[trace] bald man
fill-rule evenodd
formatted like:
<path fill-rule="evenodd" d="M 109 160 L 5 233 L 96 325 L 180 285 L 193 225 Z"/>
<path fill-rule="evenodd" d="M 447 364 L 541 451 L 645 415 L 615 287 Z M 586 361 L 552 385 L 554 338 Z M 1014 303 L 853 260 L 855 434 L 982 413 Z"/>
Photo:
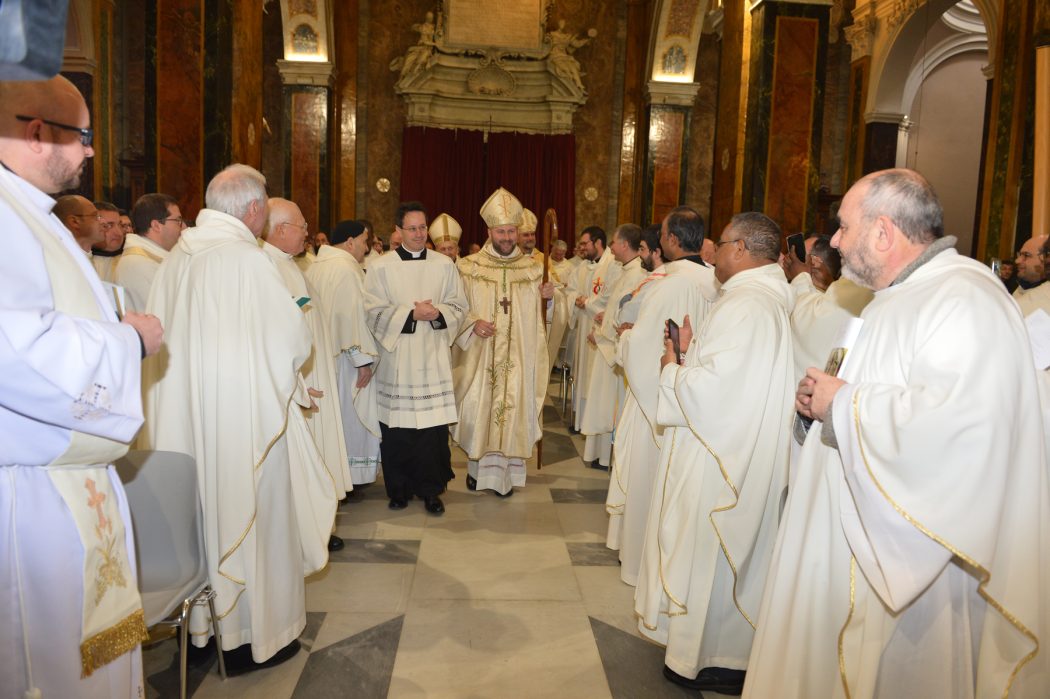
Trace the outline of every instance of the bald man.
<path fill-rule="evenodd" d="M 100 225 L 98 210 L 91 201 L 81 195 L 64 195 L 57 199 L 51 213 L 68 228 L 79 246 L 90 259 L 93 255 L 92 248 L 101 244 L 105 241 L 105 234 Z"/>
<path fill-rule="evenodd" d="M 1034 236 L 1024 243 L 1016 258 L 1018 287 L 1014 290 L 1013 295 L 1021 309 L 1022 313 L 1026 317 L 1040 308 L 1050 314 L 1050 284 L 1046 280 L 1046 260 L 1048 252 L 1048 236 Z"/>
<path fill-rule="evenodd" d="M 90 118 L 84 99 L 68 79 L 58 77 L 42 82 L 0 82 L 0 224 L 6 243 L 0 266 L 0 450 L 0 621 L 4 634 L 0 647 L 0 694 L 7 696 L 79 697 L 138 697 L 143 695 L 140 643 L 147 637 L 137 582 L 131 525 L 123 488 L 111 463 L 122 455 L 142 423 L 140 360 L 160 347 L 163 335 L 158 319 L 129 312 L 119 323 L 113 304 L 88 259 L 67 228 L 50 212 L 56 203 L 50 195 L 77 187 L 86 159 L 92 157 Z M 82 214 L 92 214 L 95 207 L 84 199 Z M 104 561 L 107 576 L 96 575 Z"/>

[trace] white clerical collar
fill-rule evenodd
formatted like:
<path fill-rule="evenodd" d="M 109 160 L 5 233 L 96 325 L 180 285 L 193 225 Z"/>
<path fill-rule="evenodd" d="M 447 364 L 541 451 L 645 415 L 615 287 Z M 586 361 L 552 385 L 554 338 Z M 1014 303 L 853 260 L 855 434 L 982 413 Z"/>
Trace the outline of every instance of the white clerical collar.
<path fill-rule="evenodd" d="M 411 251 L 406 248 L 402 248 L 414 259 L 419 259 L 423 254 L 426 249 L 425 247 L 417 251 Z"/>

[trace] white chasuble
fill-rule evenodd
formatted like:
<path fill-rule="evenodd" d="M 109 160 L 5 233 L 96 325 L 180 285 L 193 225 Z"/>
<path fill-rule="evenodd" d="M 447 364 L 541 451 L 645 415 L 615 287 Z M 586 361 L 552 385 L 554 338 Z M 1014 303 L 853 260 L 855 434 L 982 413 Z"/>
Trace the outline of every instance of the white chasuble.
<path fill-rule="evenodd" d="M 419 259 L 403 260 L 396 250 L 383 255 L 370 264 L 365 281 L 365 306 L 369 329 L 377 342 L 380 358 L 375 377 L 379 421 L 391 427 L 419 429 L 457 422 L 457 416 L 451 366 L 451 348 L 467 310 L 467 302 L 456 266 L 448 257 L 424 248 Z M 438 309 L 446 327 L 439 327 L 439 321 L 415 321 L 412 317 L 416 302 L 428 300 Z"/>
<path fill-rule="evenodd" d="M 1036 376 L 1022 319 L 1002 285 L 987 268 L 946 248 L 898 283 L 877 292 L 862 314 L 864 323 L 841 377 L 848 383 L 834 395 L 831 417 L 838 449 L 825 445 L 819 421 L 810 429 L 791 481 L 744 692 L 747 697 L 887 699 L 908 696 L 953 699 L 1043 699 L 1050 690 L 1050 596 L 1050 506 L 1044 438 Z"/>
<path fill-rule="evenodd" d="M 113 282 L 114 272 L 120 259 L 120 255 L 105 255 L 92 253 L 90 262 L 101 280 L 107 282 Z"/>
<path fill-rule="evenodd" d="M 124 288 L 126 309 L 135 312 L 144 312 L 152 282 L 160 265 L 167 256 L 169 252 L 147 237 L 132 233 L 125 236 L 124 251 L 116 265 L 113 280 L 115 284 Z"/>
<path fill-rule="evenodd" d="M 800 381 L 810 366 L 823 370 L 827 362 L 829 354 L 844 327 L 851 319 L 859 316 L 872 297 L 872 292 L 845 278 L 841 278 L 830 284 L 824 293 L 812 287 L 807 292 L 798 294 L 791 318 L 795 356 L 795 378 Z"/>
<path fill-rule="evenodd" d="M 597 351 L 596 346 L 589 341 L 588 337 L 592 331 L 596 330 L 595 317 L 606 309 L 611 291 L 623 268 L 622 264 L 616 261 L 611 249 L 607 248 L 594 267 L 586 286 L 580 295 L 586 299 L 582 308 L 577 309 L 575 351 L 573 368 L 576 373 L 574 395 L 574 427 L 578 430 L 582 430 L 582 421 L 585 414 L 587 401 L 590 400 L 589 389 L 594 357 Z"/>
<path fill-rule="evenodd" d="M 656 421 L 664 327 L 666 320 L 672 319 L 681 325 L 687 314 L 693 328 L 702 328 L 709 308 L 717 297 L 716 283 L 712 269 L 685 259 L 661 266 L 645 279 L 624 308 L 635 324 L 620 337 L 620 356 L 628 387 L 624 409 L 616 428 L 616 442 L 606 508 L 610 516 L 606 545 L 620 551 L 620 576 L 624 582 L 636 586 L 641 562 L 641 554 L 651 501 L 653 479 L 660 461 L 660 450 L 663 440 L 663 429 Z"/>
<path fill-rule="evenodd" d="M 137 584 L 131 522 L 123 489 L 110 463 L 123 454 L 140 423 L 139 372 L 140 340 L 132 327 L 117 323 L 114 308 L 100 280 L 67 229 L 50 213 L 54 200 L 5 168 L 0 169 L 0 217 L 11 247 L 0 263 L 4 286 L 0 293 L 0 440 L 3 447 L 0 472 L 0 620 L 6 632 L 0 667 L 4 691 L 21 696 L 33 689 L 43 696 L 132 697 L 142 692 L 140 644 L 147 636 Z"/>
<path fill-rule="evenodd" d="M 1027 317 L 1037 309 L 1041 309 L 1050 314 L 1050 282 L 1043 282 L 1042 284 L 1030 289 L 1024 289 L 1019 286 L 1013 291 L 1013 298 L 1021 309 L 1022 317 Z"/>
<path fill-rule="evenodd" d="M 700 669 L 710 666 L 746 670 L 753 631 L 776 533 L 780 501 L 787 482 L 788 451 L 795 390 L 789 316 L 794 296 L 779 265 L 771 264 L 737 273 L 721 286 L 721 294 L 688 350 L 684 366 L 670 364 L 661 372 L 656 423 L 666 426 L 659 470 L 656 475 L 634 607 L 642 634 L 667 646 L 665 664 L 680 675 L 694 678 Z"/>
<path fill-rule="evenodd" d="M 565 361 L 572 368 L 574 373 L 578 371 L 576 358 L 578 353 L 577 341 L 578 335 L 577 329 L 582 313 L 575 305 L 576 299 L 586 293 L 584 289 L 589 289 L 596 263 L 586 260 L 581 260 L 573 269 L 565 288 L 556 292 L 564 295 L 567 309 L 565 347 Z"/>
<path fill-rule="evenodd" d="M 291 405 L 299 371 L 311 352 L 311 337 L 304 315 L 286 288 L 277 270 L 244 223 L 223 213 L 204 208 L 197 218 L 197 227 L 186 230 L 156 275 L 146 309 L 159 317 L 165 329 L 166 348 L 145 362 L 147 441 L 154 448 L 187 453 L 196 459 L 210 581 L 216 590 L 224 650 L 251 643 L 253 660 L 261 663 L 297 637 L 305 625 L 304 557 L 292 494 L 287 427 L 300 408 Z M 205 644 L 210 631 L 206 613 L 198 613 L 190 621 L 195 644 Z"/>
<path fill-rule="evenodd" d="M 453 428 L 452 437 L 474 462 L 493 452 L 524 461 L 531 456 L 535 444 L 541 437 L 541 412 L 550 370 L 548 356 L 544 350 L 545 328 L 540 292 L 543 268 L 532 259 L 523 257 L 518 247 L 507 257 L 498 256 L 488 241 L 480 252 L 461 259 L 457 262 L 470 308 L 456 341 L 453 372 L 460 422 Z M 474 323 L 479 319 L 496 324 L 494 337 L 479 337 L 473 333 Z M 515 485 L 524 485 L 524 470 Z"/>
<path fill-rule="evenodd" d="M 360 366 L 371 365 L 374 373 L 379 355 L 375 340 L 368 329 L 364 303 L 364 272 L 351 254 L 339 248 L 323 245 L 305 275 L 318 294 L 318 301 L 329 335 L 326 353 L 334 359 L 338 388 L 338 399 L 342 406 L 341 417 L 350 477 L 353 484 L 373 483 L 376 479 L 380 458 L 380 433 L 376 391 L 377 382 L 374 378 L 363 388 L 356 387 Z"/>

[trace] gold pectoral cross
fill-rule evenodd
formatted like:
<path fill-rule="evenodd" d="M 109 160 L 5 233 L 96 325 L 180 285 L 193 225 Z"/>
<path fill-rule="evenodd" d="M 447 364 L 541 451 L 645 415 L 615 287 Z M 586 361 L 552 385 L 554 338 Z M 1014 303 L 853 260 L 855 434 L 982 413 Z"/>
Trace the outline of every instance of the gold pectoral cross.
<path fill-rule="evenodd" d="M 510 305 L 511 307 L 511 302 L 505 295 L 502 300 L 498 303 L 503 309 L 504 314 L 508 314 Z"/>

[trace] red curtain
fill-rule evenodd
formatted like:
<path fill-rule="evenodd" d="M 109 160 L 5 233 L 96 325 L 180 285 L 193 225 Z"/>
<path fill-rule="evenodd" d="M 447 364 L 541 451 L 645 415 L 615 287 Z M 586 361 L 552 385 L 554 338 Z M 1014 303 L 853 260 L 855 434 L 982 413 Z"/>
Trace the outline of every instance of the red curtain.
<path fill-rule="evenodd" d="M 472 242 L 483 243 L 488 236 L 478 211 L 489 195 L 500 185 L 513 193 L 539 220 L 538 245 L 542 246 L 543 218 L 547 208 L 554 208 L 558 216 L 559 238 L 571 243 L 575 237 L 575 143 L 573 135 L 537 135 L 514 133 L 491 133 L 485 143 L 483 132 L 406 126 L 403 137 L 401 192 L 402 200 L 417 199 L 425 203 L 431 218 L 444 211 L 458 220 L 465 231 L 459 245 L 465 254 Z"/>

